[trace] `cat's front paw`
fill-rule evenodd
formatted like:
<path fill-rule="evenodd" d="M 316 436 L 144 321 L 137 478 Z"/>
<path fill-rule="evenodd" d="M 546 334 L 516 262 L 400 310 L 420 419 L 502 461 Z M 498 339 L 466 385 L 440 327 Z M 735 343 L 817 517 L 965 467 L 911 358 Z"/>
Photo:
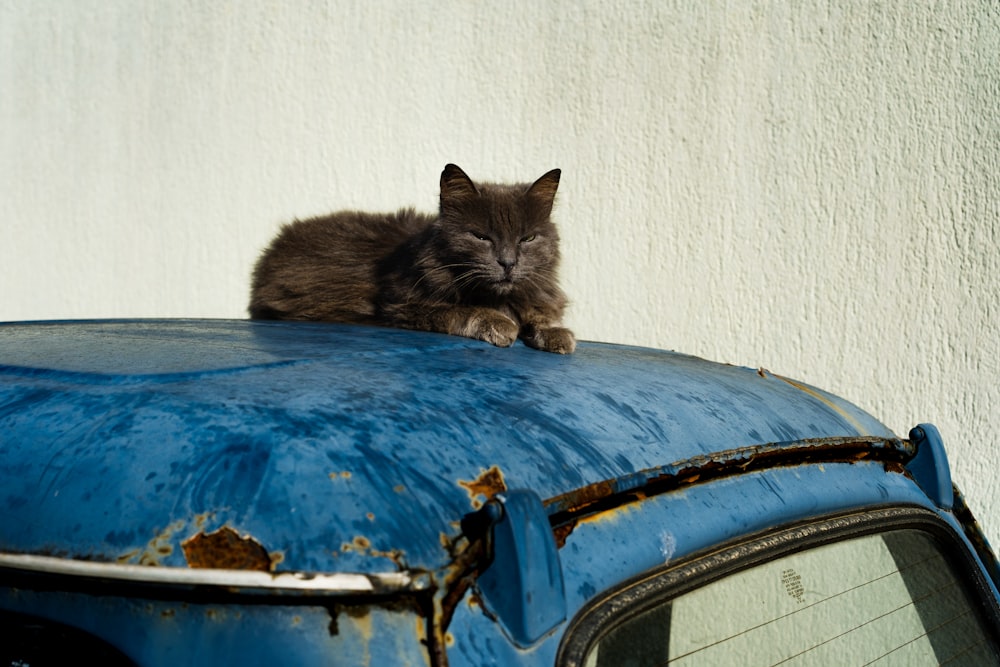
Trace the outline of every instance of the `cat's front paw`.
<path fill-rule="evenodd" d="M 501 313 L 495 311 L 481 310 L 470 316 L 461 335 L 485 341 L 499 347 L 510 347 L 518 337 L 519 327 L 512 319 Z"/>
<path fill-rule="evenodd" d="M 529 346 L 544 351 L 562 354 L 570 354 L 575 351 L 576 343 L 574 334 L 571 330 L 561 327 L 530 327 L 522 335 L 523 341 Z"/>

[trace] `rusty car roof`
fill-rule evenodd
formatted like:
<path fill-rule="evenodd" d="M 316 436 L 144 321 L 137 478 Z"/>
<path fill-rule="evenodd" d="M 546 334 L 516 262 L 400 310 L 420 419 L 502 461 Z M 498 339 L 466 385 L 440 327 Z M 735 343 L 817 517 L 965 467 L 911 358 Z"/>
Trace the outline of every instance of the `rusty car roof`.
<path fill-rule="evenodd" d="M 433 570 L 446 561 L 448 540 L 459 531 L 459 521 L 502 487 L 534 489 L 543 499 L 565 498 L 569 492 L 685 461 L 769 443 L 855 436 L 896 439 L 889 429 L 850 403 L 809 386 L 761 370 L 725 365 L 667 351 L 585 342 L 570 356 L 539 353 L 520 344 L 506 350 L 468 339 L 427 333 L 332 324 L 214 320 L 146 320 L 0 324 L 0 435 L 11 479 L 4 490 L 0 551 L 135 565 L 188 566 L 208 538 L 248 545 L 246 554 L 276 571 L 376 573 Z"/>

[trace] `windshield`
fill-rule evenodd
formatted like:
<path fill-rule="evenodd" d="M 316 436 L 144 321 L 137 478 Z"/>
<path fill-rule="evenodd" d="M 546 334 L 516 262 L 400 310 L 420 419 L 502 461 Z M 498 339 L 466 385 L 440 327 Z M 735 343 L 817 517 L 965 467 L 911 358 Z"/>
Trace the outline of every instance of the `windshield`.
<path fill-rule="evenodd" d="M 845 540 L 774 559 L 667 600 L 635 603 L 589 650 L 584 661 L 588 667 L 672 665 L 999 665 L 997 647 L 964 585 L 934 539 L 923 531 L 906 529 Z"/>

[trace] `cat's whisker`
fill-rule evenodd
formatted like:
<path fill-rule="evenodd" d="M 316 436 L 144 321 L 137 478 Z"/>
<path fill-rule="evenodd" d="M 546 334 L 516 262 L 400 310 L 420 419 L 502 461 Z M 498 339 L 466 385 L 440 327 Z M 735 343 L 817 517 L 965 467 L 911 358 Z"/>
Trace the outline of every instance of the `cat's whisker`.
<path fill-rule="evenodd" d="M 411 286 L 411 290 L 415 289 L 418 286 L 434 272 L 443 271 L 457 267 L 465 266 L 465 264 L 459 263 L 451 264 L 428 267 L 425 267 L 419 279 Z"/>
<path fill-rule="evenodd" d="M 476 275 L 477 269 L 473 268 L 436 287 L 430 291 L 418 291 L 417 287 L 428 276 L 425 274 L 407 290 L 407 305 L 416 303 L 426 307 L 435 307 L 448 305 L 454 301 L 454 291 L 462 288 Z M 448 267 L 453 268 L 457 266 L 470 266 L 466 264 L 454 264 Z"/>

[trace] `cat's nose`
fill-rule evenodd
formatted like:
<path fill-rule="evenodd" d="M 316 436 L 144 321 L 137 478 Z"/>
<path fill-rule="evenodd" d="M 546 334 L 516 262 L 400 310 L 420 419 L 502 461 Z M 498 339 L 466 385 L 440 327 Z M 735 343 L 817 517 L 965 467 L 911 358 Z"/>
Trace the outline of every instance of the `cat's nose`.
<path fill-rule="evenodd" d="M 516 259 L 500 257 L 497 261 L 503 268 L 505 273 L 508 274 L 510 273 L 516 263 Z"/>

